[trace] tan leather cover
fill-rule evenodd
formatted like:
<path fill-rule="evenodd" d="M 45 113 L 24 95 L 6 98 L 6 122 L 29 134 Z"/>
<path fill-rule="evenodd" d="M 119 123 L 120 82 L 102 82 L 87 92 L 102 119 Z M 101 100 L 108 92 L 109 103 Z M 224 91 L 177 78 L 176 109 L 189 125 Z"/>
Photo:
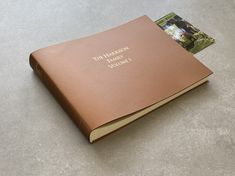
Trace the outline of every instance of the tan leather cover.
<path fill-rule="evenodd" d="M 30 63 L 32 67 L 49 89 L 55 96 L 63 107 L 82 130 L 87 137 L 92 130 L 111 121 L 135 112 L 139 110 L 161 101 L 166 98 L 173 95 L 191 85 L 210 75 L 212 72 L 178 44 L 173 40 L 150 19 L 146 16 L 142 16 L 132 21 L 113 29 L 84 38 L 55 45 L 35 51 L 30 56 Z"/>

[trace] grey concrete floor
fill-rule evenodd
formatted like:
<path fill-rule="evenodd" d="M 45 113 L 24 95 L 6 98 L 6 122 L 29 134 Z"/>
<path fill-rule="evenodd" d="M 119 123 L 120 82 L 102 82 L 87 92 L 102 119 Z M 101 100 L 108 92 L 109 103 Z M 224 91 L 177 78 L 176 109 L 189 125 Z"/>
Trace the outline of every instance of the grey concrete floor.
<path fill-rule="evenodd" d="M 201 176 L 235 176 L 235 60 L 234 56 L 235 38 L 235 0 L 164 0 L 140 1 L 136 0 L 122 1 L 110 1 L 61 0 L 42 1 L 30 0 L 0 1 L 0 176 L 44 176 L 59 175 L 72 176 L 83 175 L 87 176 L 100 175 L 125 175 L 182 176 L 186 175 Z M 149 114 L 143 118 L 92 145 L 88 143 L 81 133 L 34 74 L 28 64 L 29 53 L 39 48 L 60 42 L 81 37 L 111 28 L 145 14 L 154 20 L 159 18 L 172 10 L 216 39 L 216 43 L 196 55 L 197 58 L 215 72 L 208 83 L 186 94 Z"/>

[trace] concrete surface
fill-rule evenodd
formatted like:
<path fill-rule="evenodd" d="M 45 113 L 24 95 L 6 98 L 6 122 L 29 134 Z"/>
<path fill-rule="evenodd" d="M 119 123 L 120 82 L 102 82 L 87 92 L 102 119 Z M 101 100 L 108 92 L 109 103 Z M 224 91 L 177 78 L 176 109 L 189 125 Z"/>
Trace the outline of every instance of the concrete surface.
<path fill-rule="evenodd" d="M 117 1 L 53 0 L 49 1 L 45 0 L 40 1 L 32 0 L 0 1 L 0 176 L 55 176 L 59 175 L 72 176 L 114 175 L 181 176 L 189 175 L 194 176 L 235 176 L 235 60 L 234 56 L 235 38 L 235 0 L 229 0 L 224 1 L 218 0 L 165 0 L 139 1 L 135 0 L 125 1 Z M 34 74 L 28 64 L 28 57 L 30 52 L 39 48 L 63 41 L 81 37 L 111 28 L 145 14 L 154 19 L 158 19 L 172 10 L 215 38 L 217 42 L 195 56 L 216 73 L 210 78 L 210 82 L 188 93 L 146 116 L 140 120 L 92 145 L 88 143 L 81 133 Z"/>

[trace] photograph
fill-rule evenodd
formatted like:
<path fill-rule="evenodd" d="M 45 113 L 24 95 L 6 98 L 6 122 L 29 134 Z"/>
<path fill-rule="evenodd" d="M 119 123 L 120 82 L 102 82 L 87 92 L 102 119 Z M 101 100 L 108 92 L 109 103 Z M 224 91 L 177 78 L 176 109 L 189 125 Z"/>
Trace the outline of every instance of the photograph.
<path fill-rule="evenodd" d="M 172 12 L 163 17 L 156 21 L 155 22 L 169 35 L 178 43 L 184 48 L 194 54 L 200 51 L 210 45 L 214 43 L 215 41 L 214 39 L 198 29 L 188 22 L 183 19 L 179 16 Z"/>

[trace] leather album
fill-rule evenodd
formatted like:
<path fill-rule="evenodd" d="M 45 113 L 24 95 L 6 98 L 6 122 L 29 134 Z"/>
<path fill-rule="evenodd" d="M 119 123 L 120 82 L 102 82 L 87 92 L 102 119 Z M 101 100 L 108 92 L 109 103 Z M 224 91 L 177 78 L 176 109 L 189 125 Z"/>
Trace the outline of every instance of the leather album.
<path fill-rule="evenodd" d="M 147 16 L 142 16 L 132 21 L 109 30 L 83 38 L 58 44 L 37 50 L 30 54 L 30 64 L 34 71 L 54 96 L 60 104 L 85 135 L 91 143 L 100 138 L 130 123 L 153 110 L 175 98 L 207 81 L 208 77 L 213 72 L 205 66 L 190 53 L 183 48 L 168 35 Z"/>

